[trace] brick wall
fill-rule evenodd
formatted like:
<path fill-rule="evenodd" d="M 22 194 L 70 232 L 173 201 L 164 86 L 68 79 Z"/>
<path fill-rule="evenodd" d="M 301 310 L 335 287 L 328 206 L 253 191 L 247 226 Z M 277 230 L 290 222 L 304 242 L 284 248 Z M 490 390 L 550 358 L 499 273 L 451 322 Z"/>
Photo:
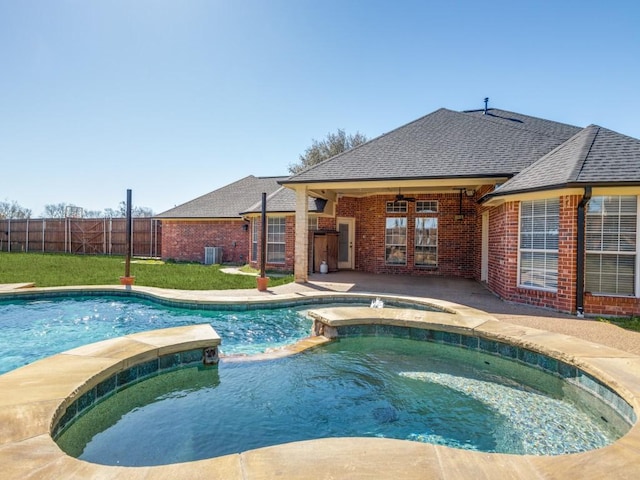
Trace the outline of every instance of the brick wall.
<path fill-rule="evenodd" d="M 341 217 L 354 217 L 356 224 L 355 269 L 371 273 L 426 275 L 443 275 L 474 278 L 474 266 L 479 263 L 480 230 L 476 228 L 478 214 L 474 199 L 462 195 L 462 218 L 459 218 L 460 208 L 460 198 L 457 194 L 423 195 L 416 196 L 416 200 L 438 200 L 438 214 L 415 213 L 415 203 L 409 201 L 407 213 L 386 213 L 386 202 L 395 200 L 395 195 L 375 196 L 360 198 L 342 197 L 338 203 L 337 215 Z M 438 266 L 433 268 L 414 265 L 415 217 L 438 217 Z M 387 265 L 385 257 L 385 230 L 387 217 L 403 217 L 407 219 L 407 265 Z"/>
<path fill-rule="evenodd" d="M 571 312 L 576 312 L 576 295 L 577 291 L 576 287 L 577 271 L 577 209 L 582 197 L 573 195 L 575 196 L 562 196 L 559 200 L 559 235 L 558 240 L 559 244 L 558 259 L 558 287 L 556 301 L 552 307 L 560 311 Z"/>
<path fill-rule="evenodd" d="M 489 210 L 488 275 L 487 284 L 490 289 L 502 298 L 506 298 L 512 295 L 517 281 L 517 253 L 519 208 L 517 202 L 508 202 Z"/>
<path fill-rule="evenodd" d="M 612 297 L 593 295 L 587 292 L 584 298 L 584 310 L 587 315 L 601 314 L 608 316 L 620 316 L 625 317 L 640 316 L 640 298 L 628 297 Z"/>
<path fill-rule="evenodd" d="M 570 311 L 575 305 L 575 270 L 576 266 L 575 239 L 576 228 L 575 215 L 576 197 L 561 197 L 560 202 L 558 272 L 558 292 L 518 286 L 519 202 L 507 202 L 490 210 L 489 247 L 489 272 L 488 287 L 505 300 L 563 311 Z"/>
<path fill-rule="evenodd" d="M 582 196 L 571 195 L 559 197 L 559 240 L 558 263 L 558 287 L 556 292 L 519 287 L 517 282 L 519 202 L 508 202 L 490 210 L 489 267 L 488 287 L 499 296 L 505 300 L 533 305 L 575 314 L 576 308 L 577 247 L 577 208 Z M 640 299 L 627 297 L 595 296 L 585 293 L 584 314 L 591 315 L 599 314 L 628 316 L 640 314 Z"/>
<path fill-rule="evenodd" d="M 204 247 L 223 247 L 223 262 L 242 264 L 248 260 L 250 241 L 249 231 L 243 229 L 244 221 L 240 220 L 210 221 L 180 221 L 162 220 L 163 231 L 162 258 L 168 260 L 204 262 Z"/>
<path fill-rule="evenodd" d="M 475 204 L 475 200 L 486 192 L 480 190 L 473 199 L 463 196 L 462 210 L 463 218 L 459 219 L 459 194 L 417 195 L 418 200 L 438 200 L 438 215 L 415 213 L 415 203 L 408 203 L 408 213 L 386 214 L 386 202 L 394 200 L 394 195 L 358 198 L 340 197 L 337 207 L 337 216 L 355 218 L 355 270 L 372 273 L 455 276 L 479 280 L 481 273 L 481 248 L 482 212 L 489 211 L 488 272 L 487 285 L 489 289 L 505 300 L 575 313 L 577 208 L 582 196 L 560 196 L 559 252 L 558 257 L 558 291 L 554 292 L 519 287 L 517 282 L 519 214 L 519 202 L 508 202 L 496 207 L 483 207 Z M 244 231 L 242 220 L 178 222 L 164 220 L 162 224 L 162 259 L 204 262 L 204 246 L 222 246 L 224 263 L 247 263 L 250 250 L 250 230 Z M 414 228 L 416 216 L 436 216 L 438 220 L 438 267 L 432 268 L 414 266 Z M 407 265 L 387 265 L 385 261 L 385 225 L 386 217 L 407 217 Z M 585 315 L 601 314 L 625 316 L 640 315 L 640 298 L 595 296 L 586 292 L 584 301 Z M 294 271 L 295 217 L 289 214 L 286 219 L 286 255 L 284 264 L 266 264 L 269 270 Z M 319 217 L 318 228 L 322 230 L 336 230 L 336 219 L 332 217 Z M 259 259 L 252 259 L 251 265 L 259 267 Z"/>
<path fill-rule="evenodd" d="M 285 263 L 266 263 L 264 267 L 268 270 L 287 272 L 291 272 L 294 270 L 295 260 L 295 214 L 285 216 Z M 258 239 L 257 259 L 251 258 L 249 263 L 254 268 L 260 269 L 261 254 L 260 243 L 260 230 L 259 228 Z M 252 221 L 260 222 L 260 218 L 256 217 Z"/>

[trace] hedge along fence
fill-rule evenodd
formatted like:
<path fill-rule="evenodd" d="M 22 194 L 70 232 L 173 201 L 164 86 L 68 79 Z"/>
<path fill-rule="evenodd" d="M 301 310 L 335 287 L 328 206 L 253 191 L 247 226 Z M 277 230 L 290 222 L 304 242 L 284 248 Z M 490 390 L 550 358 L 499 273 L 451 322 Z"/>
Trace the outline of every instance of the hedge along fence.
<path fill-rule="evenodd" d="M 63 219 L 0 219 L 0 252 L 31 252 L 87 254 L 126 255 L 126 218 L 65 218 Z M 161 221 L 153 218 L 132 218 L 132 256 L 159 257 L 161 253 Z"/>

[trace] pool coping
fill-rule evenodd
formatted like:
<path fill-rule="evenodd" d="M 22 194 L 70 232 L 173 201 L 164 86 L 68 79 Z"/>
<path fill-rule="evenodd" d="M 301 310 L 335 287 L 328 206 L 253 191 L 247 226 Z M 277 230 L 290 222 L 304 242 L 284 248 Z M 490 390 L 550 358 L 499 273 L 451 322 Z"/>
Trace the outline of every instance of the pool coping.
<path fill-rule="evenodd" d="M 187 478 L 261 479 L 274 478 L 300 479 L 322 478 L 517 478 L 636 478 L 640 468 L 640 425 L 637 421 L 627 434 L 612 445 L 588 452 L 550 457 L 481 453 L 407 441 L 376 438 L 333 438 L 290 443 L 200 461 L 153 467 L 121 467 L 92 464 L 65 455 L 52 440 L 49 432 L 62 407 L 89 382 L 97 383 L 120 369 L 156 356 L 211 344 L 218 337 L 208 324 L 140 333 L 83 346 L 33 363 L 0 376 L 0 460 L 5 478 L 120 478 L 136 479 Z M 612 388 L 631 405 L 636 413 L 640 412 L 640 356 L 565 335 L 504 323 L 479 310 L 435 299 L 415 298 L 423 304 L 445 308 L 448 313 L 385 308 L 351 307 L 326 308 L 311 306 L 312 311 L 329 317 L 337 324 L 391 324 L 477 335 L 531 349 L 575 365 Z M 316 297 L 328 300 L 339 297 L 368 298 L 372 295 L 316 292 L 302 296 L 295 294 L 269 298 L 251 298 L 254 305 L 288 302 Z M 324 337 L 312 337 L 292 346 L 249 359 L 258 359 L 291 354 L 324 343 Z M 36 290 L 52 292 L 121 292 L 122 288 L 65 288 Z M 144 294 L 181 302 L 193 299 L 145 289 Z M 244 302 L 243 298 L 219 298 L 205 303 Z M 384 298 L 405 301 L 414 297 L 390 295 Z"/>

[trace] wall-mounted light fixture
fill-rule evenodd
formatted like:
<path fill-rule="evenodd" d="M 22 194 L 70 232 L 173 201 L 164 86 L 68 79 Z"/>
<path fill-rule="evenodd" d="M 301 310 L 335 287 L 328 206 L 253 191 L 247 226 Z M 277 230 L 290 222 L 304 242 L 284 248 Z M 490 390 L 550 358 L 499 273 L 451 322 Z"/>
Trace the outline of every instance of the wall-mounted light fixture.
<path fill-rule="evenodd" d="M 473 197 L 475 194 L 475 190 L 471 189 L 466 189 L 465 187 L 465 193 L 467 197 Z"/>
<path fill-rule="evenodd" d="M 242 226 L 243 231 L 248 231 L 249 225 L 248 223 L 244 223 Z"/>

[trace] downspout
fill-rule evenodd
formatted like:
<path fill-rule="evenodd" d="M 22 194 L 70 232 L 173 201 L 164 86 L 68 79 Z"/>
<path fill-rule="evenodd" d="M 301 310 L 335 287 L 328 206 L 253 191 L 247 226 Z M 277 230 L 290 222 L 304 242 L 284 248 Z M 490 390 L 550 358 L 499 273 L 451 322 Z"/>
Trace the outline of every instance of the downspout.
<path fill-rule="evenodd" d="M 584 194 L 582 199 L 578 206 L 577 233 L 576 286 L 576 306 L 577 316 L 581 318 L 584 317 L 584 274 L 585 252 L 585 208 L 592 195 L 592 190 L 590 186 L 586 186 L 584 189 Z"/>

